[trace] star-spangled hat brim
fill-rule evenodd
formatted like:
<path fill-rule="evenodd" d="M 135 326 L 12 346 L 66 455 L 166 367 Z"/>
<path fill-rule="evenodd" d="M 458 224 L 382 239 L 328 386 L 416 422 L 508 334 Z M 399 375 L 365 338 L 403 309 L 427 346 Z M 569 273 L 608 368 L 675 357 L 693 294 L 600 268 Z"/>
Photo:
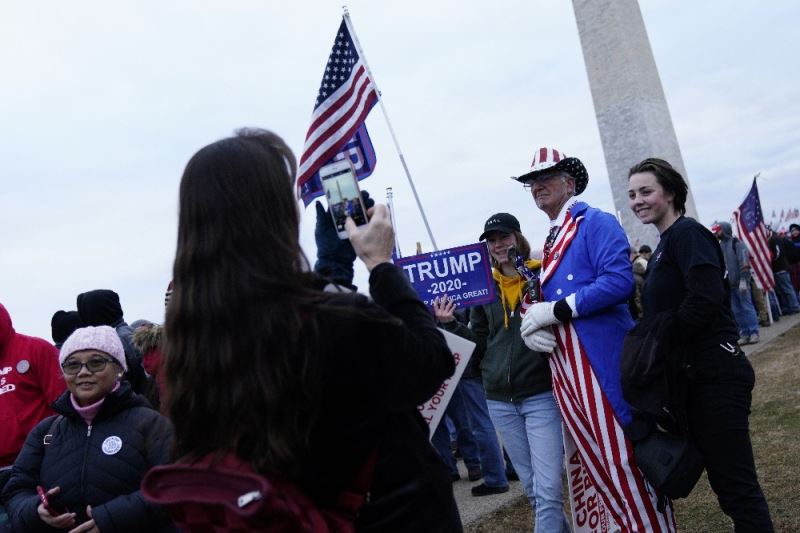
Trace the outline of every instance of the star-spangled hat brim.
<path fill-rule="evenodd" d="M 568 157 L 556 163 L 548 168 L 532 171 L 514 178 L 518 181 L 523 183 L 537 179 L 556 170 L 565 172 L 575 179 L 575 196 L 581 194 L 586 188 L 588 184 L 588 173 L 582 162 L 578 158 Z"/>

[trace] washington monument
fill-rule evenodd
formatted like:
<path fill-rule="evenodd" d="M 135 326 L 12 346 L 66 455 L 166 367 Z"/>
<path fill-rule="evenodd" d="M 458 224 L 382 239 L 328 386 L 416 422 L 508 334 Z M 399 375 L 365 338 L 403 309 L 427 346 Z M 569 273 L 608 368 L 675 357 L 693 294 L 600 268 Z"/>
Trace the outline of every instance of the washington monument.
<path fill-rule="evenodd" d="M 658 157 L 668 161 L 688 180 L 677 139 L 637 0 L 572 0 L 575 14 L 615 206 L 632 246 L 657 244 L 658 236 L 654 226 L 641 224 L 629 208 L 627 195 L 629 167 L 648 157 Z M 698 218 L 691 188 L 686 203 L 687 216 Z"/>

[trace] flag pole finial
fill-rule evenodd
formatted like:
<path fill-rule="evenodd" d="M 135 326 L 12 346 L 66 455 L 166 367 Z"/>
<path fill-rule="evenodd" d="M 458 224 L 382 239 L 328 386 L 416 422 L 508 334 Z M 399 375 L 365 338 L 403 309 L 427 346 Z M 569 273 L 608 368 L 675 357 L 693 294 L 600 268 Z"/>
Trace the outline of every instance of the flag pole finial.
<path fill-rule="evenodd" d="M 343 5 L 342 7 L 344 16 L 348 16 L 349 15 L 349 11 L 347 5 Z"/>

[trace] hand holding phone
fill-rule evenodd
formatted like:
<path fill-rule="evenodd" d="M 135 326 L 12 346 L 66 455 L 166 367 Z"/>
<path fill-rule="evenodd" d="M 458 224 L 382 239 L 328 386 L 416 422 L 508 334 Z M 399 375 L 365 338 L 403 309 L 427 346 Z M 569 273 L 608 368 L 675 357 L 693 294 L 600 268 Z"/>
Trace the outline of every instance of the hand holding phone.
<path fill-rule="evenodd" d="M 388 208 L 381 204 L 376 204 L 369 212 L 370 219 L 368 224 L 359 227 L 352 218 L 348 218 L 345 225 L 352 245 L 357 255 L 364 263 L 369 271 L 380 263 L 391 262 L 391 257 L 394 246 L 394 233 Z"/>
<path fill-rule="evenodd" d="M 46 492 L 42 486 L 37 486 L 37 493 L 43 508 L 47 511 L 50 516 L 55 517 L 62 515 L 69 512 L 66 506 L 58 500 L 57 495 L 59 488 L 57 487 Z"/>

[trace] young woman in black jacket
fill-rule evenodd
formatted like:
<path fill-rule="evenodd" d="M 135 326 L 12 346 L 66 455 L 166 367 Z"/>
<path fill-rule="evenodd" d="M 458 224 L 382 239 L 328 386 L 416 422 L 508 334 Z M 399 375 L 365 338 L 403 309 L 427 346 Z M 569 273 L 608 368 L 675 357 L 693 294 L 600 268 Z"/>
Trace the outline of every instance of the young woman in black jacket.
<path fill-rule="evenodd" d="M 688 187 L 682 176 L 665 160 L 649 158 L 632 167 L 629 174 L 629 204 L 636 216 L 645 224 L 654 224 L 660 234 L 660 241 L 649 262 L 641 297 L 644 319 L 660 313 L 671 313 L 676 326 L 674 336 L 677 349 L 685 355 L 691 372 L 686 410 L 690 435 L 703 456 L 709 481 L 723 511 L 732 518 L 736 532 L 771 532 L 773 528 L 766 500 L 758 482 L 748 427 L 752 391 L 755 379 L 752 367 L 737 343 L 738 331 L 730 307 L 730 295 L 723 257 L 717 240 L 710 231 L 693 219 L 684 217 Z"/>
<path fill-rule="evenodd" d="M 76 329 L 62 347 L 59 358 L 68 389 L 52 405 L 58 414 L 39 423 L 29 435 L 14 465 L 10 479 L 3 492 L 14 531 L 37 532 L 68 530 L 73 533 L 175 531 L 165 510 L 144 501 L 139 488 L 143 475 L 152 467 L 168 462 L 172 431 L 170 423 L 149 405 L 143 397 L 133 392 L 129 383 L 121 380 L 126 364 L 124 349 L 116 331 L 108 325 Z M 45 507 L 37 493 L 37 486 L 43 487 L 50 505 Z"/>
<path fill-rule="evenodd" d="M 189 463 L 212 454 L 233 454 L 262 475 L 290 480 L 323 508 L 330 507 L 373 453 L 377 458 L 371 482 L 369 502 L 363 507 L 355 524 L 360 531 L 461 531 L 448 471 L 428 441 L 428 429 L 417 410 L 454 371 L 454 360 L 428 309 L 416 295 L 401 270 L 390 262 L 394 236 L 385 205 L 372 208 L 369 224 L 357 228 L 348 220 L 349 241 L 368 269 L 372 301 L 357 293 L 320 291 L 299 244 L 299 212 L 294 190 L 295 160 L 286 143 L 275 134 L 261 130 L 247 130 L 202 148 L 188 163 L 181 181 L 178 238 L 171 297 L 166 320 L 165 366 L 167 407 L 176 428 L 176 460 Z"/>

